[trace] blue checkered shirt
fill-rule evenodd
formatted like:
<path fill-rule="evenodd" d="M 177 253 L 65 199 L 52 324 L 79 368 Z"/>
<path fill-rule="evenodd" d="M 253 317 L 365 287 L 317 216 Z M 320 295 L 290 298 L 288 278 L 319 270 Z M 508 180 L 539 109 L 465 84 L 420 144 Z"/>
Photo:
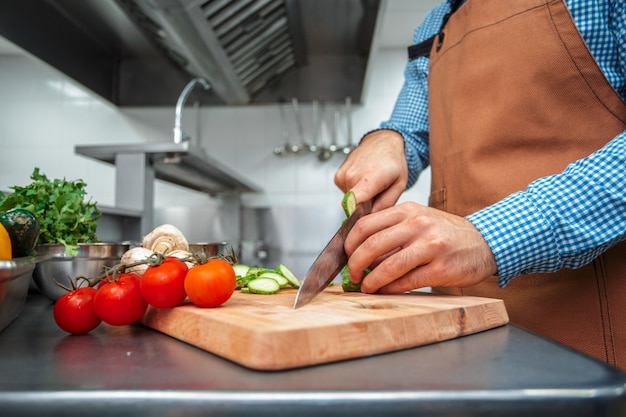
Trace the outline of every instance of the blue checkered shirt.
<path fill-rule="evenodd" d="M 604 147 L 586 158 L 573 162 L 560 174 L 541 178 L 531 183 L 525 191 L 515 193 L 493 205 L 467 216 L 483 235 L 494 254 L 497 263 L 499 285 L 503 287 L 513 278 L 522 274 L 552 272 L 565 268 L 578 268 L 588 263 L 617 242 L 626 240 L 626 130 Z M 626 0 L 593 1 L 565 0 L 574 21 L 607 79 L 619 94 L 626 100 Z M 427 86 L 428 58 L 420 57 L 408 63 L 405 72 L 405 81 L 389 120 L 382 123 L 379 127 L 400 132 L 405 140 L 405 150 L 409 171 L 409 188 L 415 183 L 420 172 L 429 165 L 428 132 L 428 91 Z M 443 17 L 450 9 L 449 0 L 430 11 L 423 24 L 414 31 L 414 42 L 418 43 L 438 32 Z"/>

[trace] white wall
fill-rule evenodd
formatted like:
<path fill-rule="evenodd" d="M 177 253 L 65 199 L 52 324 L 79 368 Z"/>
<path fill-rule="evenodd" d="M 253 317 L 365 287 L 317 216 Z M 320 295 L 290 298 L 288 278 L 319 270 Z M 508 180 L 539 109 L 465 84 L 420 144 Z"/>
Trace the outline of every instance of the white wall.
<path fill-rule="evenodd" d="M 33 58 L 25 56 L 0 56 L 0 141 L 1 145 L 0 190 L 6 191 L 11 185 L 26 185 L 35 165 L 51 178 L 83 179 L 87 184 L 87 193 L 101 205 L 114 206 L 114 170 L 112 166 L 74 154 L 74 145 L 82 144 L 131 143 L 171 140 L 175 108 L 117 108 L 89 92 L 68 78 Z M 196 132 L 196 116 L 200 116 L 200 143 L 211 155 L 229 164 L 239 173 L 260 186 L 265 191 L 258 195 L 246 195 L 244 201 L 251 206 L 339 205 L 341 195 L 333 183 L 333 175 L 344 157 L 337 155 L 327 162 L 321 162 L 311 155 L 279 158 L 273 155 L 273 148 L 283 143 L 278 106 L 261 106 L 201 108 L 198 115 L 192 107 L 185 109 L 183 125 L 193 136 Z M 401 85 L 406 50 L 387 50 L 373 52 L 363 105 L 354 105 L 353 130 L 356 139 L 389 116 L 397 92 Z M 212 205 L 211 197 L 166 184 L 157 184 L 155 191 L 155 207 Z M 429 179 L 427 173 L 404 198 L 425 203 Z M 305 124 L 310 124 L 310 106 L 302 105 L 302 114 Z"/>

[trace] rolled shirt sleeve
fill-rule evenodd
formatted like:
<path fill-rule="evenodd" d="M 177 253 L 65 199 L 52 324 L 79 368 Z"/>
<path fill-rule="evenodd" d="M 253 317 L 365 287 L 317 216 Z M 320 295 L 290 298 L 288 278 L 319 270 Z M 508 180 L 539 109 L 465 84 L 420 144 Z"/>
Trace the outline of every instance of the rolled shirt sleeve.
<path fill-rule="evenodd" d="M 571 163 L 562 173 L 541 178 L 531 183 L 525 191 L 516 193 L 467 217 L 483 235 L 495 256 L 498 268 L 498 282 L 502 288 L 514 277 L 525 274 L 554 272 L 563 268 L 578 268 L 588 263 L 617 242 L 626 240 L 626 130 L 600 150 L 587 157 Z"/>

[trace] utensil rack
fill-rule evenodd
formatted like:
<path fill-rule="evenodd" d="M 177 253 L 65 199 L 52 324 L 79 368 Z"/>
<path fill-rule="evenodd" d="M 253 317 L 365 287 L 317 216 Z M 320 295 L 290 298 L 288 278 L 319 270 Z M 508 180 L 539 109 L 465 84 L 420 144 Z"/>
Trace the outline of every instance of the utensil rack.
<path fill-rule="evenodd" d="M 312 155 L 322 162 L 330 160 L 336 154 L 347 156 L 356 145 L 353 141 L 352 134 L 352 103 L 350 97 L 346 97 L 344 104 L 336 103 L 320 103 L 314 99 L 311 108 L 312 128 L 310 132 L 310 140 L 306 140 L 298 98 L 292 98 L 290 106 L 292 110 L 296 133 L 297 143 L 292 143 L 288 120 L 285 111 L 286 103 L 280 103 L 279 108 L 282 126 L 282 144 L 274 148 L 273 154 L 278 157 Z M 344 140 L 339 143 L 339 138 L 342 124 L 345 124 Z"/>

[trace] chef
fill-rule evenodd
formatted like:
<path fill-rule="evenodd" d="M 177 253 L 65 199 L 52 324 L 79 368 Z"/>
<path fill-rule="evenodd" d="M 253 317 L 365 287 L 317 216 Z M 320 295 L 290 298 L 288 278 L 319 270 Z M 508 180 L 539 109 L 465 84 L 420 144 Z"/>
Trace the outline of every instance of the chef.
<path fill-rule="evenodd" d="M 403 85 L 390 119 L 368 134 L 337 171 L 334 182 L 345 192 L 352 189 L 358 202 L 374 199 L 373 213 L 359 220 L 345 241 L 351 279 L 362 284 L 362 292 L 392 293 L 427 287 L 448 293 L 502 298 L 512 322 L 626 370 L 626 89 L 626 3 L 622 0 L 593 1 L 587 0 L 448 0 L 434 9 L 415 32 Z M 428 207 L 411 202 L 395 205 L 402 192 L 414 184 L 421 170 L 431 166 L 431 191 Z M 371 265 L 373 271 L 364 278 L 361 272 Z"/>

